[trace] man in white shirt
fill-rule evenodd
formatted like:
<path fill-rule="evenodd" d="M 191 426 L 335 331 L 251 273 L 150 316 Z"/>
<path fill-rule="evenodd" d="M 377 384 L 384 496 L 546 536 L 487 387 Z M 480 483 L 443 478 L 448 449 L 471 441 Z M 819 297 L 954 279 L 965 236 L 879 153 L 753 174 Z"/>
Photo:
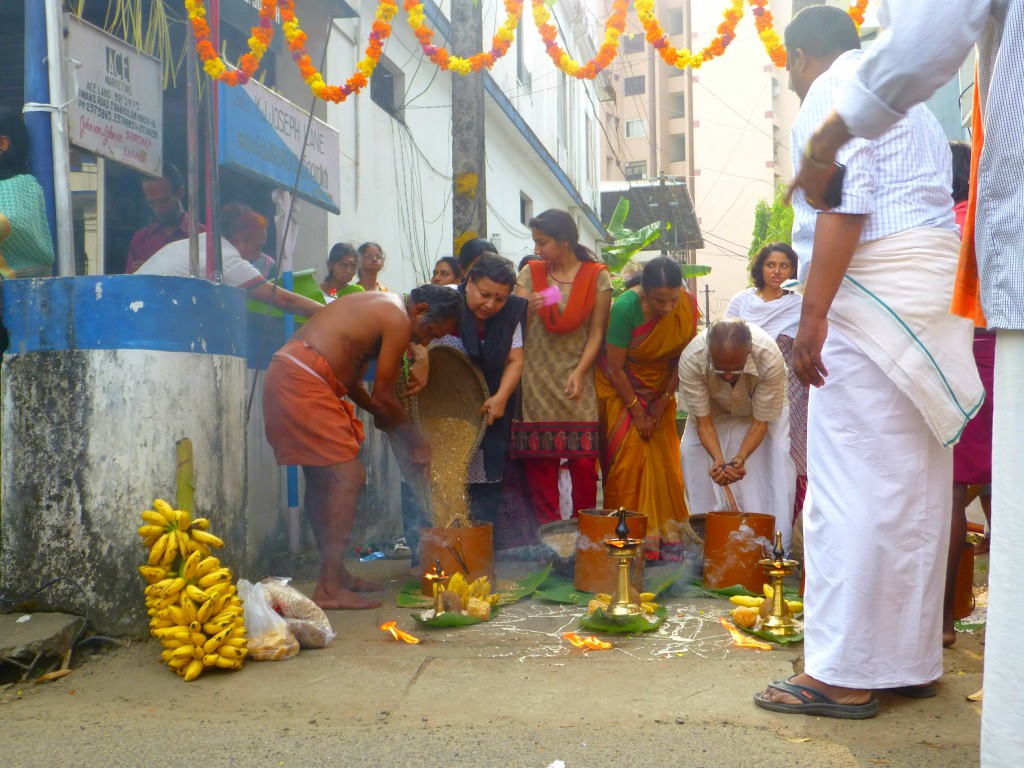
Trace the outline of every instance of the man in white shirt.
<path fill-rule="evenodd" d="M 254 265 L 244 259 L 231 241 L 245 237 L 248 233 L 243 229 L 233 230 L 226 228 L 223 233 L 222 252 L 223 284 L 244 288 L 250 298 L 269 304 L 289 313 L 309 317 L 322 308 L 321 304 L 268 282 Z M 187 239 L 173 242 L 158 250 L 133 273 L 137 275 L 155 275 L 189 277 L 189 243 Z M 205 273 L 206 233 L 199 235 L 199 246 L 201 271 Z M 244 222 L 244 217 L 233 217 L 240 228 Z"/>
<path fill-rule="evenodd" d="M 820 215 L 802 193 L 795 196 L 794 234 L 804 292 L 800 325 L 794 345 L 794 369 L 803 382 L 811 384 L 808 431 L 809 506 L 804 520 L 806 583 L 805 672 L 774 683 L 754 697 L 757 705 L 774 711 L 852 719 L 873 718 L 879 707 L 873 691 L 885 689 L 916 698 L 933 697 L 942 668 L 941 616 L 952 487 L 952 445 L 984 397 L 971 354 L 972 324 L 948 314 L 959 245 L 952 211 L 950 152 L 938 122 L 920 105 L 899 126 L 875 140 L 854 142 L 836 158 L 847 167 L 841 202 Z M 831 107 L 836 93 L 856 75 L 861 55 L 856 27 L 846 13 L 831 6 L 811 6 L 797 14 L 785 32 L 790 77 L 803 106 L 793 126 L 792 147 L 801 147 Z M 820 161 L 806 154 L 795 159 L 795 168 Z"/>
<path fill-rule="evenodd" d="M 973 46 L 977 43 L 979 112 L 985 140 L 977 176 L 971 180 L 972 198 L 977 194 L 975 249 L 980 280 L 980 302 L 988 328 L 997 330 L 993 447 L 993 529 L 989 576 L 989 603 L 985 659 L 985 703 L 982 719 L 981 764 L 985 768 L 1007 765 L 1024 750 L 1024 666 L 1019 663 L 1018 595 L 1019 553 L 1024 544 L 1024 474 L 1019 470 L 1024 456 L 1024 389 L 1019 385 L 1024 376 L 1024 190 L 1019 178 L 1022 170 L 1021 127 L 1024 98 L 1024 0 L 933 0 L 927 3 L 895 3 L 891 19 L 885 18 L 886 2 L 879 12 L 887 30 L 867 55 L 855 82 L 848 83 L 828 118 L 814 133 L 810 146 L 815 157 L 828 162 L 851 136 L 876 137 L 902 118 L 910 105 L 922 102 L 954 75 Z M 800 186 L 818 193 L 828 184 L 829 170 L 807 167 L 796 178 Z"/>
<path fill-rule="evenodd" d="M 693 513 L 728 509 L 727 499 L 719 488 L 734 484 L 736 502 L 742 510 L 772 514 L 776 517 L 775 527 L 782 532 L 784 549 L 788 549 L 792 527 L 791 513 L 794 503 L 796 468 L 789 454 L 787 375 L 784 358 L 774 339 L 761 329 L 734 317 L 716 322 L 687 345 L 678 364 L 680 401 L 689 415 L 681 444 L 681 460 L 689 507 Z"/>

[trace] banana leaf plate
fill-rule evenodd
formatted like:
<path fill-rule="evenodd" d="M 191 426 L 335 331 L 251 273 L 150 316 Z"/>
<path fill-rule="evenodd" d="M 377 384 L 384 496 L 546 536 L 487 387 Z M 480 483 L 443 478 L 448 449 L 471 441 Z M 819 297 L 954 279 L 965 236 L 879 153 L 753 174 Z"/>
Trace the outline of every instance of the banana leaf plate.
<path fill-rule="evenodd" d="M 468 626 L 484 623 L 482 619 L 456 612 L 449 611 L 432 618 L 425 618 L 425 612 L 415 612 L 410 615 L 422 626 L 433 628 L 450 628 Z M 491 609 L 490 617 L 487 621 L 494 618 L 500 610 L 496 604 Z"/>
<path fill-rule="evenodd" d="M 666 606 L 660 605 L 653 615 L 653 621 L 643 615 L 634 616 L 623 619 L 618 619 L 606 616 L 602 609 L 597 609 L 589 616 L 581 616 L 579 620 L 580 626 L 589 630 L 609 634 L 634 634 L 656 630 L 665 621 L 667 614 Z"/>
<path fill-rule="evenodd" d="M 788 636 L 781 636 L 763 629 L 756 629 L 739 626 L 732 623 L 742 631 L 767 641 L 782 645 L 787 645 L 803 641 L 804 637 L 802 632 L 797 632 L 796 634 Z"/>
<path fill-rule="evenodd" d="M 551 569 L 551 564 L 540 571 L 531 573 L 518 580 L 506 582 L 502 580 L 498 582 L 499 604 L 511 604 L 531 595 L 549 576 Z M 433 598 L 421 594 L 421 580 L 412 580 L 403 585 L 396 597 L 396 606 L 403 608 L 433 608 Z"/>
<path fill-rule="evenodd" d="M 550 602 L 579 605 L 585 605 L 593 598 L 593 593 L 576 590 L 570 577 L 554 574 L 539 586 L 533 595 L 536 599 Z M 645 591 L 660 595 L 675 584 L 683 577 L 685 569 L 681 567 L 672 569 L 669 573 L 659 576 L 658 581 L 646 585 Z"/>

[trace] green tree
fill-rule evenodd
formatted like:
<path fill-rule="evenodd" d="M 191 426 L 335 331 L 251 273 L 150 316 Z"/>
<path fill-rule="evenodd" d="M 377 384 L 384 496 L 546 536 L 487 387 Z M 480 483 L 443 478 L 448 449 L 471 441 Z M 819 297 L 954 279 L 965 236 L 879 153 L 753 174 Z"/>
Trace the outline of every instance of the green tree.
<path fill-rule="evenodd" d="M 785 186 L 780 184 L 776 186 L 774 197 L 770 204 L 768 200 L 762 200 L 757 203 L 755 210 L 755 219 L 751 247 L 748 254 L 751 261 L 765 244 L 776 242 L 791 243 L 793 220 L 793 208 L 784 202 Z"/>

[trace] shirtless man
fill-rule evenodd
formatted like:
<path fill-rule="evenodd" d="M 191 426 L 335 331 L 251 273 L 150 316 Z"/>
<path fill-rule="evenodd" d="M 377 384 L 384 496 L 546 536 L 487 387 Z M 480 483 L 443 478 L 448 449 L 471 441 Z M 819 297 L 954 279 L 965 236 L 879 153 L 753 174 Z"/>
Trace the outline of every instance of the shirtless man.
<path fill-rule="evenodd" d="M 346 396 L 374 416 L 374 425 L 402 444 L 406 476 L 428 475 L 430 457 L 429 446 L 411 423 L 394 390 L 409 345 L 425 345 L 435 338 L 456 333 L 462 310 L 462 296 L 443 286 L 425 285 L 413 290 L 404 301 L 397 293 L 363 292 L 326 306 L 297 331 L 273 359 L 266 373 L 263 402 L 266 435 L 279 465 L 301 465 L 306 483 L 305 507 L 320 550 L 322 565 L 313 599 L 323 609 L 361 609 L 378 607 L 380 602 L 357 593 L 379 590 L 379 586 L 356 578 L 345 568 L 344 557 L 352 532 L 358 497 L 365 481 L 365 469 L 357 457 L 364 430 Z M 367 362 L 378 360 L 372 395 L 364 389 L 360 379 Z"/>

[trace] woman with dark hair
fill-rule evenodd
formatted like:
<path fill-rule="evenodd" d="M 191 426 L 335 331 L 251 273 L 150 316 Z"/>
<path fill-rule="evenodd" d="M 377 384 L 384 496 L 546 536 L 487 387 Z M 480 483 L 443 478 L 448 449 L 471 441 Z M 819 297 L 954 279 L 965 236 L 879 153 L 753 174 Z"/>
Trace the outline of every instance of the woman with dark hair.
<path fill-rule="evenodd" d="M 463 273 L 458 261 L 453 256 L 444 256 L 437 261 L 434 267 L 431 280 L 431 284 L 456 286 L 461 281 Z"/>
<path fill-rule="evenodd" d="M 797 480 L 792 523 L 796 520 L 805 500 L 807 485 L 807 440 L 808 386 L 802 385 L 793 370 L 793 344 L 800 318 L 801 300 L 799 296 L 783 288 L 783 282 L 796 277 L 799 264 L 797 255 L 791 246 L 784 242 L 766 244 L 758 253 L 751 265 L 750 272 L 754 287 L 744 290 L 733 297 L 725 313 L 726 317 L 735 316 L 760 327 L 775 339 L 787 363 L 787 394 L 789 406 L 789 427 L 790 455 L 796 468 Z"/>
<path fill-rule="evenodd" d="M 457 261 L 463 274 L 467 275 L 478 258 L 487 253 L 497 256 L 499 255 L 497 249 L 490 241 L 483 238 L 474 238 L 467 241 L 460 247 Z"/>
<path fill-rule="evenodd" d="M 358 247 L 359 260 L 358 265 L 358 284 L 366 291 L 388 291 L 387 287 L 378 281 L 377 277 L 384 265 L 384 254 L 380 245 L 373 242 L 365 242 Z"/>
<path fill-rule="evenodd" d="M 599 457 L 597 398 L 593 382 L 593 367 L 601 350 L 611 303 L 611 284 L 608 272 L 589 249 L 579 243 L 578 229 L 570 213 L 551 208 L 529 222 L 539 261 L 530 262 L 519 274 L 516 294 L 529 300 L 529 317 L 524 351 L 526 359 L 522 380 L 522 420 L 512 423 L 512 457 L 522 459 L 537 522 L 541 524 L 561 519 L 559 508 L 558 476 L 561 459 L 566 459 L 572 483 L 573 512 L 595 507 L 597 486 L 596 461 Z"/>
<path fill-rule="evenodd" d="M 28 135 L 21 114 L 5 107 L 0 107 L 0 279 L 48 276 L 52 274 L 54 251 L 46 215 L 42 188 L 28 169 Z"/>
<path fill-rule="evenodd" d="M 465 283 L 457 287 L 464 300 L 465 308 L 457 335 L 444 336 L 432 343 L 454 347 L 464 353 L 481 369 L 490 394 L 480 409 L 489 422 L 480 449 L 471 461 L 468 471 L 471 517 L 476 521 L 493 523 L 497 528 L 503 480 L 508 459 L 512 408 L 509 403 L 515 399 L 524 365 L 523 342 L 527 303 L 525 299 L 511 294 L 516 287 L 516 275 L 509 261 L 500 256 L 485 254 L 476 261 Z M 413 552 L 418 552 L 418 529 L 422 515 L 411 494 L 403 493 L 403 515 L 406 541 Z"/>
<path fill-rule="evenodd" d="M 351 244 L 342 242 L 334 245 L 330 250 L 327 262 L 328 276 L 319 286 L 326 297 L 336 298 L 353 293 L 361 292 L 365 289 L 357 283 L 351 283 L 358 270 L 359 258 L 358 252 Z"/>
<path fill-rule="evenodd" d="M 688 516 L 680 460 L 680 445 L 675 423 L 679 355 L 695 335 L 698 313 L 695 297 L 683 286 L 680 264 L 663 255 L 647 262 L 641 275 L 635 275 L 612 305 L 605 346 L 595 377 L 600 409 L 602 470 L 605 508 L 614 509 L 621 507 L 647 515 L 646 557 L 659 558 L 661 545 L 678 549 L 682 542 L 682 528 Z"/>

